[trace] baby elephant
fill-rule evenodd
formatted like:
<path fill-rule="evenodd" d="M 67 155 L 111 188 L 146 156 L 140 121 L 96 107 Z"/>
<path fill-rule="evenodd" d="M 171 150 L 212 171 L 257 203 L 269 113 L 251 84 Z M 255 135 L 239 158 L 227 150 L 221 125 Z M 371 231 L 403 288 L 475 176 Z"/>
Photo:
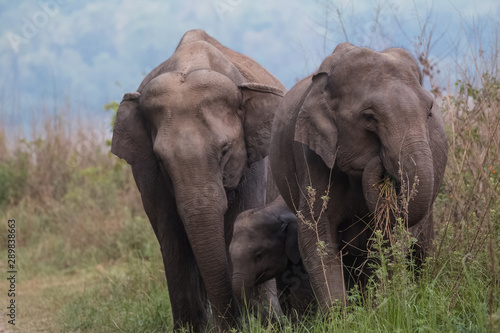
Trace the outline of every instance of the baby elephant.
<path fill-rule="evenodd" d="M 241 213 L 235 221 L 232 241 L 229 248 L 233 271 L 233 277 L 232 281 L 234 294 L 242 303 L 254 297 L 256 288 L 262 283 L 275 278 L 280 304 L 285 313 L 295 318 L 305 313 L 314 298 L 308 275 L 303 266 L 298 247 L 297 232 L 297 217 L 291 212 L 280 195 L 276 200 L 262 207 L 249 210 Z"/>

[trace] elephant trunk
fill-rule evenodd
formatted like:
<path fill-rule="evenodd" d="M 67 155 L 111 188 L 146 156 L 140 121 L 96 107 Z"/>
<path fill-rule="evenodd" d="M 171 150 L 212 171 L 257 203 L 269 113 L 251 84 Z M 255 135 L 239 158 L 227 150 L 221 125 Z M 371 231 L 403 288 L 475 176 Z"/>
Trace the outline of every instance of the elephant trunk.
<path fill-rule="evenodd" d="M 236 321 L 239 314 L 237 305 L 233 296 L 231 285 L 230 265 L 226 245 L 224 216 L 227 210 L 227 198 L 222 183 L 213 179 L 207 182 L 207 177 L 201 175 L 200 170 L 196 170 L 198 175 L 192 170 L 185 170 L 178 172 L 172 172 L 172 179 L 178 212 L 181 218 L 194 254 L 212 309 L 220 327 L 231 327 Z"/>
<path fill-rule="evenodd" d="M 430 211 L 433 199 L 434 185 L 434 179 L 432 155 L 427 140 L 415 140 L 405 145 L 402 150 L 396 150 L 396 154 L 383 153 L 378 157 L 373 158 L 367 165 L 363 174 L 363 189 L 367 206 L 372 213 L 376 212 L 377 204 L 382 194 L 380 184 L 387 173 L 395 179 L 398 184 L 398 213 L 403 216 L 408 227 L 412 226 L 423 220 Z M 395 216 L 390 217 L 394 220 Z"/>
<path fill-rule="evenodd" d="M 245 302 L 251 298 L 253 291 L 253 287 L 255 283 L 252 278 L 249 274 L 245 274 L 241 272 L 236 268 L 233 267 L 233 271 L 232 286 L 234 294 L 236 298 L 241 306 L 246 306 Z"/>

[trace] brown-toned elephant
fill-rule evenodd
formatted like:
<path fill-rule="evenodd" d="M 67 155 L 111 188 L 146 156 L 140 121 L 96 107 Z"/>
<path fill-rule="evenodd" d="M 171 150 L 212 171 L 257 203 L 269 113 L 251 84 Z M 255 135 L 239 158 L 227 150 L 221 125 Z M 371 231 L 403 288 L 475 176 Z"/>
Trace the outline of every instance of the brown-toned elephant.
<path fill-rule="evenodd" d="M 130 163 L 147 214 L 161 247 L 175 327 L 190 325 L 197 331 L 203 330 L 208 321 L 208 301 L 212 307 L 212 313 L 219 328 L 233 326 L 239 314 L 232 290 L 228 249 L 235 217 L 241 212 L 265 204 L 266 158 L 268 154 L 271 126 L 275 111 L 285 91 L 281 82 L 253 60 L 225 47 L 201 30 L 192 30 L 185 34 L 171 57 L 152 71 L 142 82 L 136 92 L 125 94 L 117 112 L 111 152 Z"/>
<path fill-rule="evenodd" d="M 429 249 L 433 236 L 432 207 L 442 181 L 447 158 L 447 145 L 444 127 L 439 108 L 435 106 L 433 96 L 422 87 L 422 74 L 416 61 L 405 50 L 394 48 L 379 52 L 342 43 L 322 63 L 317 73 L 297 83 L 285 96 L 275 116 L 271 141 L 270 159 L 272 172 L 280 192 L 290 208 L 301 213 L 308 222 L 318 221 L 317 228 L 298 221 L 299 250 L 322 309 L 326 311 L 335 301 L 345 301 L 345 287 L 342 265 L 356 265 L 355 261 L 365 257 L 368 239 L 373 231 L 372 219 L 380 192 L 378 184 L 383 178 L 393 177 L 398 192 L 401 188 L 399 169 L 408 189 L 416 188 L 417 194 L 409 201 L 407 223 L 416 234 L 422 255 Z M 316 201 L 311 215 L 308 203 L 308 186 L 316 190 Z M 322 202 L 320 198 L 327 190 L 330 197 L 326 211 L 320 216 Z M 318 249 L 327 253 L 322 256 L 318 255 Z"/>

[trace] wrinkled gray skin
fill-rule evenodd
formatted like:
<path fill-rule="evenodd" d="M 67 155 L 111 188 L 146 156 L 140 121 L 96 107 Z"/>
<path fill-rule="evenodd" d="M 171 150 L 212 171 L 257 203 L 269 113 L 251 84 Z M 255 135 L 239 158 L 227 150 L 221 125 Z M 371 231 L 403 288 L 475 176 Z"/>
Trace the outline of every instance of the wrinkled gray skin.
<path fill-rule="evenodd" d="M 285 90 L 284 86 L 273 76 L 253 60 L 225 47 L 201 30 L 191 30 L 184 35 L 173 55 L 147 75 L 136 92 L 125 94 L 118 110 L 114 129 L 111 152 L 130 163 L 147 214 L 161 247 L 175 326 L 175 328 L 191 324 L 196 332 L 205 328 L 208 321 L 208 300 L 211 304 L 214 320 L 221 330 L 234 325 L 240 313 L 232 292 L 228 248 L 235 217 L 242 211 L 265 204 L 266 168 L 265 158 L 268 154 L 271 125 L 273 116 Z"/>
<path fill-rule="evenodd" d="M 233 291 L 240 302 L 248 304 L 260 284 L 275 278 L 281 305 L 286 314 L 292 314 L 292 308 L 302 315 L 305 311 L 313 297 L 308 275 L 303 267 L 298 248 L 297 231 L 297 217 L 290 210 L 280 195 L 272 202 L 264 206 L 243 212 L 236 218 L 233 236 L 230 246 L 230 255 L 233 268 Z"/>
<path fill-rule="evenodd" d="M 304 194 L 310 184 L 317 192 L 314 217 L 318 222 L 318 236 L 326 245 L 327 254 L 325 258 L 326 280 L 317 250 L 317 234 L 303 223 L 298 224 L 299 250 L 323 311 L 338 300 L 344 302 L 346 289 L 342 275 L 342 265 L 357 266 L 364 258 L 371 231 L 369 224 L 379 196 L 378 186 L 374 186 L 387 175 L 399 180 L 398 171 L 400 161 L 402 173 L 410 189 L 418 176 L 417 195 L 409 204 L 408 225 L 416 235 L 421 257 L 429 250 L 433 237 L 432 205 L 437 195 L 444 173 L 448 150 L 442 117 L 437 106 L 433 106 L 433 97 L 422 86 L 422 75 L 416 62 L 406 51 L 396 48 L 386 50 L 380 53 L 366 48 L 359 48 L 343 42 L 322 63 L 317 73 L 297 83 L 285 96 L 276 114 L 272 132 L 270 159 L 272 172 L 280 192 L 290 208 L 297 207 L 308 221 L 312 221 Z M 321 208 L 321 197 L 330 185 L 329 204 L 326 212 L 318 219 Z"/>

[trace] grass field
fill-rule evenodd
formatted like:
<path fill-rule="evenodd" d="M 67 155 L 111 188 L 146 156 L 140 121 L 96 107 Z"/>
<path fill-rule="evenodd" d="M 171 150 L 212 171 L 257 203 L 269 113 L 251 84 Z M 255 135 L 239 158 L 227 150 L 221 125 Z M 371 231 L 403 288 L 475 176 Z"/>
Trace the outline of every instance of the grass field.
<path fill-rule="evenodd" d="M 56 116 L 46 116 L 43 128 L 33 128 L 30 141 L 23 140 L 21 135 L 14 136 L 5 128 L 0 128 L 0 243 L 7 244 L 7 220 L 16 219 L 16 332 L 166 332 L 172 329 L 172 321 L 159 247 L 145 214 L 129 166 L 110 154 L 104 132 L 97 141 L 91 127 L 84 126 L 69 109 Z M 467 76 L 461 77 L 454 90 L 439 98 L 446 125 L 450 149 L 444 182 L 434 208 L 437 232 L 434 251 L 417 279 L 413 271 L 407 269 L 405 246 L 388 248 L 375 246 L 371 254 L 381 262 L 376 268 L 376 279 L 370 282 L 366 292 L 352 291 L 348 308 L 333 310 L 328 318 L 314 317 L 294 325 L 285 318 L 273 323 L 261 324 L 257 319 L 250 319 L 243 332 L 500 332 L 500 153 L 500 77 L 494 68 L 477 73 L 475 79 Z M 0 284 L 2 314 L 7 304 L 3 296 L 10 287 L 3 274 Z M 7 272 L 7 249 L 3 244 L 0 250 L 0 272 Z M 0 330 L 13 329 L 2 315 Z M 408 240 L 403 231 L 395 244 L 404 245 Z"/>

